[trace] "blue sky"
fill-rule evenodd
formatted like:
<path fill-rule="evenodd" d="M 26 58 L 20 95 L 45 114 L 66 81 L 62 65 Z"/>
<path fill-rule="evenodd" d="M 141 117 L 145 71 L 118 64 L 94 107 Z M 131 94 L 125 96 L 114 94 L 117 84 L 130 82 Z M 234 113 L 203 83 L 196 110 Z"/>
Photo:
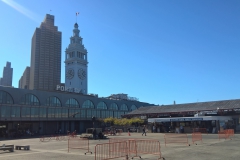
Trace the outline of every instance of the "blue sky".
<path fill-rule="evenodd" d="M 18 88 L 18 82 L 26 66 L 30 66 L 31 44 L 31 39 L 36 27 L 39 27 L 47 12 L 55 16 L 55 24 L 62 33 L 62 82 L 65 81 L 64 52 L 69 43 L 69 39 L 72 34 L 73 25 L 76 21 L 75 13 L 80 12 L 78 19 L 80 34 L 83 39 L 83 43 L 88 51 L 88 87 L 89 93 L 95 93 L 102 97 L 118 93 L 125 93 L 132 97 L 137 97 L 141 101 L 156 104 L 172 104 L 174 100 L 178 103 L 185 103 L 235 99 L 240 99 L 240 0 L 234 0 L 167 0 L 87 0 L 43 0 L 39 1 L 19 0 L 15 1 L 9 0 L 0 0 L 0 78 L 7 61 L 11 62 L 14 70 L 13 77 L 13 86 Z"/>

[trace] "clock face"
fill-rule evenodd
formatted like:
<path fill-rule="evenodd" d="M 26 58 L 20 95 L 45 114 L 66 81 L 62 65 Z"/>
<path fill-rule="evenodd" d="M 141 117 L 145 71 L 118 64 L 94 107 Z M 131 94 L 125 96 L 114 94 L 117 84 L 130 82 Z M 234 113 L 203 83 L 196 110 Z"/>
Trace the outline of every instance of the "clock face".
<path fill-rule="evenodd" d="M 78 70 L 78 77 L 83 80 L 84 79 L 86 78 L 86 71 L 81 68 L 81 69 Z"/>
<path fill-rule="evenodd" d="M 70 68 L 70 70 L 69 68 L 66 72 L 66 78 L 71 79 L 74 77 L 74 70 Z"/>

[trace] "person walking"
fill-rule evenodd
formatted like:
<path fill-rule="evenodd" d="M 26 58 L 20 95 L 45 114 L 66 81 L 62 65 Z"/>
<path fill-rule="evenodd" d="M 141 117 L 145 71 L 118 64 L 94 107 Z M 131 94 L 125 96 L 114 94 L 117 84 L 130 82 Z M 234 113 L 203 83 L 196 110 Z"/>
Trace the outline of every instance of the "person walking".
<path fill-rule="evenodd" d="M 142 136 L 145 134 L 146 137 L 146 129 L 144 124 Z"/>
<path fill-rule="evenodd" d="M 92 133 L 94 141 L 95 139 L 96 141 L 97 132 L 95 128 L 94 129 Z"/>
<path fill-rule="evenodd" d="M 130 132 L 130 128 L 128 128 L 128 135 L 131 136 Z"/>

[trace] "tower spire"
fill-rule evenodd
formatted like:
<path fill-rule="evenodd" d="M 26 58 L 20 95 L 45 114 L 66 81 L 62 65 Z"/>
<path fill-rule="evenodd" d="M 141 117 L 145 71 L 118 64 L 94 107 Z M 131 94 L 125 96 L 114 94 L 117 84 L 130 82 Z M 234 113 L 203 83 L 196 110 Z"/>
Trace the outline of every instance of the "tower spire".
<path fill-rule="evenodd" d="M 76 12 L 76 24 L 77 22 L 77 17 L 79 14 L 79 12 Z"/>

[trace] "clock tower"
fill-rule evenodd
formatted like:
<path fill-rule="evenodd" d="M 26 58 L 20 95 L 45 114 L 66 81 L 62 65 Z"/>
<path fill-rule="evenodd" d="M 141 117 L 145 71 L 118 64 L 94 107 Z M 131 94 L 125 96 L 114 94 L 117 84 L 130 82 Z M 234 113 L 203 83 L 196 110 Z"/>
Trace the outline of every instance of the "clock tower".
<path fill-rule="evenodd" d="M 82 43 L 82 39 L 79 35 L 80 30 L 78 28 L 78 24 L 76 23 L 75 22 L 73 31 L 73 35 L 74 36 L 70 37 L 70 43 L 68 47 L 65 52 L 65 88 L 69 91 L 86 94 L 88 93 L 88 89 L 87 85 L 88 75 L 87 68 L 88 70 L 87 51 L 83 44 Z"/>

